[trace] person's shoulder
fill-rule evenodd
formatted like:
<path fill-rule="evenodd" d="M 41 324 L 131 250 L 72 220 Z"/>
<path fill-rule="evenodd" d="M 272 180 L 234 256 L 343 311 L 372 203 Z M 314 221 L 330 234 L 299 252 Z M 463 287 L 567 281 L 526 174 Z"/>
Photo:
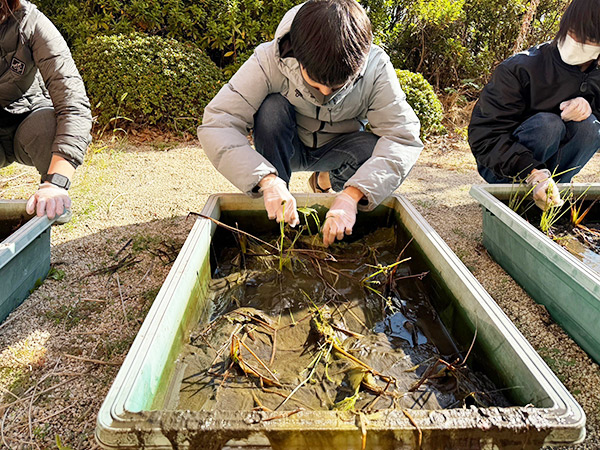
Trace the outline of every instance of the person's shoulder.
<path fill-rule="evenodd" d="M 368 60 L 370 62 L 381 62 L 386 63 L 391 59 L 387 53 L 383 48 L 376 44 L 371 44 Z"/>
<path fill-rule="evenodd" d="M 537 66 L 541 60 L 552 57 L 552 46 L 551 42 L 547 42 L 529 48 L 513 55 L 502 62 L 498 67 L 501 67 L 509 69 L 513 69 L 525 66 Z"/>
<path fill-rule="evenodd" d="M 261 62 L 265 62 L 276 61 L 278 55 L 277 48 L 277 43 L 274 40 L 266 42 L 260 44 L 255 48 L 253 53 L 255 57 L 259 59 Z"/>
<path fill-rule="evenodd" d="M 48 20 L 44 14 L 38 9 L 36 5 L 28 1 L 22 0 L 21 5 L 19 9 L 19 16 L 17 16 L 20 24 L 20 27 L 24 34 L 30 35 L 34 32 L 36 27 L 41 20 Z"/>
<path fill-rule="evenodd" d="M 25 0 L 21 0 L 19 9 L 14 13 L 19 15 L 16 17 L 20 16 L 21 20 L 26 20 L 40 16 L 43 16 L 43 14 L 36 5 L 30 2 Z"/>
<path fill-rule="evenodd" d="M 372 44 L 367 59 L 366 66 L 363 72 L 366 73 L 370 72 L 377 73 L 383 71 L 388 63 L 390 62 L 390 58 L 383 48 L 375 44 Z"/>

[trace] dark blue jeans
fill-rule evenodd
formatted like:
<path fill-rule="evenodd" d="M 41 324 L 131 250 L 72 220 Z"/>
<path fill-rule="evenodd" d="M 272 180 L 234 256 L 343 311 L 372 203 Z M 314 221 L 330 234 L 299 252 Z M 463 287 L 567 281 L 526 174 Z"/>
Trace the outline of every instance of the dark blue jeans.
<path fill-rule="evenodd" d="M 564 122 L 559 115 L 552 113 L 538 113 L 525 121 L 514 131 L 513 135 L 517 141 L 532 151 L 535 159 L 544 163 L 549 170 L 554 173 L 559 173 L 572 168 L 556 178 L 556 181 L 566 183 L 571 181 L 572 177 L 580 171 L 600 147 L 600 122 L 593 114 L 585 120 L 578 122 L 572 121 Z M 512 183 L 513 179 L 498 177 L 488 168 L 480 167 L 478 172 L 489 183 Z"/>
<path fill-rule="evenodd" d="M 256 150 L 266 158 L 276 169 L 279 177 L 288 184 L 293 171 L 329 171 L 332 188 L 336 191 L 342 191 L 345 183 L 372 154 L 378 137 L 372 133 L 361 131 L 340 135 L 319 148 L 312 148 L 303 144 L 298 135 L 294 107 L 280 94 L 271 94 L 266 97 L 254 118 L 254 124 L 253 137 Z"/>

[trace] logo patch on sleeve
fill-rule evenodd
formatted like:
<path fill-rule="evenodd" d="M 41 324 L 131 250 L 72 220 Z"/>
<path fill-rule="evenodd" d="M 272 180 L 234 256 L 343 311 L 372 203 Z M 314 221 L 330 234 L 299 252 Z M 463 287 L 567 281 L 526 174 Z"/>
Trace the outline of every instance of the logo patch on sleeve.
<path fill-rule="evenodd" d="M 25 63 L 15 57 L 12 58 L 10 70 L 11 68 L 11 70 L 19 75 L 23 75 L 25 71 Z"/>

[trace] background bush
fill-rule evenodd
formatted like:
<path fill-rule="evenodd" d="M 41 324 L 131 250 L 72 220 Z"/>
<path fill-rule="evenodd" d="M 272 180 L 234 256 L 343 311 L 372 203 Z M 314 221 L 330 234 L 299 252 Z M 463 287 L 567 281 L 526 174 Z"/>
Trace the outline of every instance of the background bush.
<path fill-rule="evenodd" d="M 299 2 L 294 0 L 96 0 L 34 0 L 38 7 L 52 20 L 72 46 L 77 46 L 87 43 L 97 35 L 129 34 L 135 32 L 173 38 L 183 42 L 190 42 L 205 50 L 220 67 L 236 62 L 237 55 L 243 52 L 273 38 L 276 27 L 286 11 Z"/>
<path fill-rule="evenodd" d="M 411 106 L 415 112 L 421 123 L 421 136 L 437 133 L 441 133 L 445 131 L 442 125 L 443 113 L 442 105 L 431 85 L 427 81 L 421 74 L 411 72 L 407 70 L 395 70 L 401 86 L 407 97 L 407 101 Z"/>
<path fill-rule="evenodd" d="M 395 67 L 423 74 L 438 92 L 463 92 L 467 101 L 474 99 L 496 65 L 515 52 L 552 38 L 556 32 L 561 15 L 570 0 L 359 0 L 371 18 L 375 39 L 389 54 Z M 184 44 L 171 43 L 179 49 L 201 48 L 223 72 L 225 78 L 230 77 L 257 45 L 273 38 L 277 25 L 287 10 L 303 0 L 32 0 L 54 22 L 83 62 L 85 58 L 83 50 L 94 51 L 90 45 L 98 36 L 136 33 L 174 39 Z M 114 115 L 115 95 L 107 84 L 100 88 L 102 80 L 94 78 L 95 85 L 88 86 L 94 96 L 102 97 L 101 118 Z M 161 122 L 168 113 L 160 111 L 148 118 L 148 123 Z M 174 95 L 171 91 L 159 95 L 157 88 L 147 87 L 148 95 L 166 97 Z M 154 104 L 156 100 L 137 97 L 149 112 L 147 104 Z M 207 79 L 216 76 L 212 65 L 206 74 Z M 127 107 L 134 107 L 132 96 L 127 95 Z M 108 102 L 102 92 L 111 92 L 112 101 Z M 159 81 L 159 87 L 172 88 Z M 202 64 L 208 65 L 206 58 L 202 57 Z M 86 74 L 87 80 L 93 81 L 92 76 Z"/>
<path fill-rule="evenodd" d="M 99 36 L 77 47 L 74 56 L 85 83 L 100 124 L 104 125 L 120 116 L 130 119 L 137 125 L 157 125 L 178 131 L 189 131 L 194 134 L 206 105 L 222 86 L 222 73 L 202 51 L 193 45 L 181 43 L 173 39 L 137 34 L 126 35 Z"/>
<path fill-rule="evenodd" d="M 537 3 L 529 0 L 360 0 L 369 12 L 374 28 L 377 41 L 388 51 L 395 67 L 422 73 L 435 88 L 441 90 L 448 87 L 455 87 L 474 81 L 481 85 L 486 82 L 495 66 L 514 53 L 537 43 L 552 39 L 557 30 L 561 15 L 569 0 L 541 0 Z"/>
<path fill-rule="evenodd" d="M 559 19 L 569 0 L 380 0 L 359 0 L 370 16 L 377 42 L 388 51 L 396 67 L 422 73 L 436 89 L 459 86 L 467 80 L 486 81 L 495 65 L 520 49 L 552 38 L 556 31 Z M 236 67 L 243 56 L 260 43 L 272 39 L 277 25 L 285 12 L 301 0 L 102 0 L 34 0 L 41 10 L 49 16 L 74 47 L 87 43 L 97 35 L 124 34 L 135 32 L 173 38 L 183 42 L 190 42 L 203 49 L 219 67 Z"/>

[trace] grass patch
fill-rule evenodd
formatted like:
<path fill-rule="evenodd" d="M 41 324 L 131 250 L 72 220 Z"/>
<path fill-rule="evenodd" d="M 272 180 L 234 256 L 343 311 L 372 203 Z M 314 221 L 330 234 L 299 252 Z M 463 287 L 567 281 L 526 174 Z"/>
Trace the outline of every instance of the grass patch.
<path fill-rule="evenodd" d="M 65 272 L 64 271 L 60 269 L 56 269 L 55 267 L 51 267 L 49 272 L 47 276 L 48 279 L 53 279 L 51 280 L 59 281 L 63 280 L 65 276 Z"/>
<path fill-rule="evenodd" d="M 0 366 L 0 386 L 4 387 L 13 394 L 18 397 L 22 395 L 31 385 L 31 372 L 23 367 L 16 367 L 5 365 L 7 366 Z M 13 401 L 15 399 L 9 394 L 1 393 L 0 396 L 3 396 L 5 402 Z"/>
<path fill-rule="evenodd" d="M 0 356 L 0 385 L 17 397 L 23 395 L 35 382 L 34 377 L 35 369 L 43 367 L 46 361 L 46 349 L 45 344 L 49 337 L 48 333 L 40 331 L 35 331 L 25 338 L 13 343 L 3 350 Z M 13 401 L 14 397 L 7 393 L 4 397 L 4 401 Z"/>
<path fill-rule="evenodd" d="M 141 294 L 145 304 L 149 304 L 151 305 L 154 301 L 157 295 L 160 290 L 160 287 L 156 288 L 154 288 L 146 291 Z"/>
<path fill-rule="evenodd" d="M 117 356 L 123 355 L 128 351 L 132 344 L 135 337 L 134 335 L 101 342 L 98 351 L 98 356 L 102 359 L 107 361 L 111 360 Z"/>
<path fill-rule="evenodd" d="M 101 142 L 91 144 L 86 155 L 84 162 L 77 170 L 73 186 L 69 192 L 73 202 L 73 216 L 70 222 L 63 226 L 67 232 L 76 228 L 78 224 L 87 219 L 92 219 L 99 215 L 105 203 L 107 208 L 109 201 L 97 192 L 101 186 L 110 185 L 116 180 L 118 172 L 113 169 L 122 159 L 124 144 L 118 142 L 109 146 Z"/>
<path fill-rule="evenodd" d="M 166 239 L 161 236 L 153 236 L 143 235 L 137 234 L 133 239 L 132 244 L 132 249 L 135 254 L 145 251 L 148 251 L 152 249 L 158 248 Z"/>
<path fill-rule="evenodd" d="M 557 376 L 561 382 L 565 382 L 566 377 L 560 373 L 564 370 L 570 371 L 573 366 L 577 363 L 573 360 L 562 357 L 562 352 L 560 349 L 543 347 L 537 350 L 542 358 L 550 368 Z"/>
<path fill-rule="evenodd" d="M 47 311 L 42 315 L 47 319 L 56 325 L 61 325 L 68 331 L 77 326 L 81 322 L 89 322 L 93 313 L 99 312 L 105 306 L 96 302 L 77 302 L 72 305 L 62 305 L 57 308 Z"/>

